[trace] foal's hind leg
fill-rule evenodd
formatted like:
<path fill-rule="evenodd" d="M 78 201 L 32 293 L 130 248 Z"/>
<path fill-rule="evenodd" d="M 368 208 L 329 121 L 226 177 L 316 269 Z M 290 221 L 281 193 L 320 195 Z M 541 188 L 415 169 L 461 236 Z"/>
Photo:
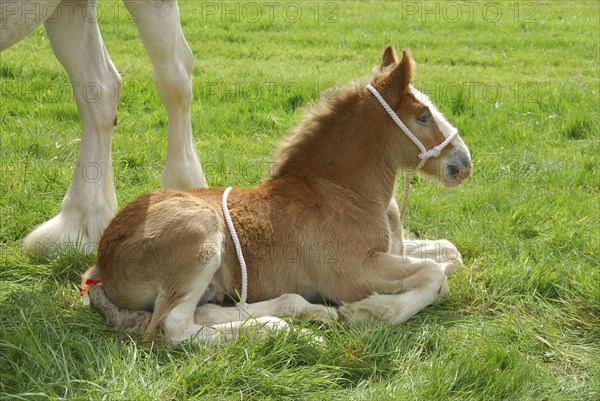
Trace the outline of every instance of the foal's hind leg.
<path fill-rule="evenodd" d="M 240 322 L 238 314 L 236 321 L 213 325 L 198 324 L 194 319 L 194 312 L 199 301 L 205 292 L 211 279 L 221 263 L 221 253 L 219 249 L 216 253 L 196 267 L 193 279 L 180 283 L 177 279 L 169 284 L 165 284 L 161 294 L 157 297 L 152 318 L 147 329 L 148 334 L 152 332 L 157 325 L 162 328 L 165 338 L 172 343 L 177 343 L 188 340 L 213 343 L 226 341 L 237 337 L 240 333 L 251 329 L 256 330 L 259 334 L 287 327 L 286 323 L 275 317 L 263 317 Z M 217 244 L 222 242 L 222 237 L 215 237 L 207 243 Z"/>
<path fill-rule="evenodd" d="M 271 316 L 266 316 L 254 317 L 247 319 L 243 319 L 238 311 L 229 314 L 231 320 L 224 319 L 222 316 L 217 319 L 221 323 L 214 321 L 206 322 L 201 319 L 193 319 L 194 309 L 203 292 L 196 289 L 189 293 L 184 300 L 170 311 L 164 319 L 163 328 L 165 336 L 169 341 L 176 343 L 187 340 L 199 342 L 218 343 L 234 339 L 238 337 L 240 333 L 252 330 L 261 335 L 266 334 L 271 331 L 283 329 L 288 327 L 287 323 L 277 317 Z"/>
<path fill-rule="evenodd" d="M 315 321 L 329 322 L 337 319 L 337 313 L 334 308 L 319 305 L 311 304 L 298 294 L 285 294 L 275 299 L 249 304 L 245 311 L 250 317 L 244 316 L 237 307 L 223 307 L 212 304 L 205 304 L 195 309 L 194 323 L 202 325 L 214 335 L 208 341 L 225 340 L 236 338 L 242 332 L 253 331 L 253 334 L 260 336 L 275 330 L 281 330 L 290 327 L 279 317 L 300 317 Z M 322 340 L 308 331 L 303 329 L 301 331 L 321 344 Z"/>
<path fill-rule="evenodd" d="M 55 54 L 66 70 L 73 85 L 74 95 L 82 124 L 82 136 L 78 158 L 72 181 L 62 202 L 62 209 L 59 214 L 34 230 L 24 241 L 24 250 L 46 254 L 65 244 L 84 245 L 84 253 L 95 249 L 99 237 L 117 210 L 117 202 L 111 168 L 111 137 L 116 124 L 117 102 L 121 79 L 106 50 L 98 28 L 95 12 L 95 0 L 82 0 L 60 5 L 44 25 Z"/>
<path fill-rule="evenodd" d="M 148 334 L 152 332 L 156 326 L 161 327 L 166 339 L 174 343 L 178 343 L 187 340 L 193 340 L 205 342 L 219 341 L 221 336 L 219 332 L 208 327 L 194 323 L 194 312 L 196 307 L 209 285 L 211 278 L 219 267 L 221 260 L 220 249 L 206 259 L 199 260 L 200 264 L 188 269 L 182 268 L 178 270 L 186 272 L 186 279 L 183 283 L 179 277 L 171 277 L 172 282 L 163 283 L 163 287 L 155 302 L 155 306 L 152 318 L 147 329 Z M 206 243 L 215 244 L 222 242 L 220 237 Z M 190 259 L 190 263 L 196 264 Z"/>
<path fill-rule="evenodd" d="M 249 304 L 245 312 L 253 318 L 265 317 L 269 316 L 278 317 L 298 317 L 313 321 L 330 322 L 337 319 L 337 313 L 335 308 L 328 307 L 323 305 L 311 304 L 298 294 L 285 294 L 275 299 Z M 206 304 L 196 308 L 194 319 L 195 323 L 205 325 L 224 323 L 243 319 L 239 310 L 237 307 L 223 307 L 213 304 Z"/>
<path fill-rule="evenodd" d="M 163 188 L 174 189 L 184 189 L 200 187 L 207 187 L 200 163 L 194 147 L 191 126 L 192 80 L 193 58 L 191 50 L 182 33 L 178 5 L 176 0 L 149 1 L 145 0 L 126 0 L 125 4 L 137 25 L 145 48 L 152 62 L 155 82 L 162 101 L 168 112 L 168 140 L 167 159 L 163 174 L 162 182 Z"/>

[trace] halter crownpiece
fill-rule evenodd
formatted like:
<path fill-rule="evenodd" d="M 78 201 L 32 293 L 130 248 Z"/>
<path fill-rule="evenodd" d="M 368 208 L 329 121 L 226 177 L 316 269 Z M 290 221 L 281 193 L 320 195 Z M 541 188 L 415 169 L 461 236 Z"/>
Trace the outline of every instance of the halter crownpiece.
<path fill-rule="evenodd" d="M 421 169 L 429 158 L 434 158 L 439 156 L 441 152 L 459 133 L 455 132 L 450 135 L 441 143 L 428 150 L 425 147 L 422 143 L 409 129 L 401 120 L 397 114 L 396 114 L 376 88 L 370 84 L 366 87 L 379 102 L 398 127 L 410 138 L 420 151 L 418 156 L 421 160 L 417 166 L 417 170 Z M 410 176 L 406 174 L 402 205 L 400 211 L 400 220 L 403 221 L 406 213 L 410 190 Z"/>

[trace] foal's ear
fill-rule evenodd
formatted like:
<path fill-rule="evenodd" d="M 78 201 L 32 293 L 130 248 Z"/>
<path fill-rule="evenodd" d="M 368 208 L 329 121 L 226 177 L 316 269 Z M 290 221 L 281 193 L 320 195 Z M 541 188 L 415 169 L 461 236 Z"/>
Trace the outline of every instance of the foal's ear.
<path fill-rule="evenodd" d="M 381 67 L 381 69 L 393 64 L 395 65 L 397 64 L 399 60 L 397 54 L 393 45 L 388 45 L 384 51 L 382 58 Z"/>
<path fill-rule="evenodd" d="M 399 91 L 404 92 L 413 81 L 415 66 L 415 62 L 409 50 L 407 49 L 403 49 L 403 55 L 402 59 L 398 65 L 394 69 L 390 74 L 393 84 Z"/>
<path fill-rule="evenodd" d="M 415 67 L 415 63 L 410 53 L 407 49 L 403 49 L 403 56 L 401 61 L 397 63 L 390 73 L 382 80 L 379 86 L 389 97 L 388 99 L 393 99 L 395 98 L 399 100 L 403 93 L 404 93 L 408 90 L 408 86 L 412 83 Z"/>

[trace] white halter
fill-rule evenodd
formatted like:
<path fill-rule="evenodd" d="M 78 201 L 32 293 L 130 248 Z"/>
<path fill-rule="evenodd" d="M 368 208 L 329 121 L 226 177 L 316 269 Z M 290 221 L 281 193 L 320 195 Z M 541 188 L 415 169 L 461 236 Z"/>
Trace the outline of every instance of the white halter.
<path fill-rule="evenodd" d="M 247 269 L 240 242 L 234 227 L 227 203 L 228 196 L 233 187 L 227 187 L 222 196 L 222 207 L 225 220 L 233 242 L 240 265 L 242 286 L 239 303 L 237 304 L 238 308 L 243 315 L 247 315 L 247 310 L 248 306 L 246 302 L 247 300 Z"/>
<path fill-rule="evenodd" d="M 427 150 L 420 140 L 415 136 L 401 120 L 385 100 L 381 94 L 372 85 L 368 84 L 367 88 L 379 102 L 398 127 L 412 140 L 415 145 L 419 148 L 420 152 L 418 156 L 421 160 L 417 167 L 417 170 L 421 169 L 429 158 L 433 158 L 438 157 L 443 149 L 452 142 L 458 133 L 459 132 L 455 132 L 450 135 L 441 143 L 435 146 L 431 149 Z M 408 201 L 410 186 L 410 177 L 406 174 L 403 200 L 400 212 L 400 217 L 403 221 Z"/>

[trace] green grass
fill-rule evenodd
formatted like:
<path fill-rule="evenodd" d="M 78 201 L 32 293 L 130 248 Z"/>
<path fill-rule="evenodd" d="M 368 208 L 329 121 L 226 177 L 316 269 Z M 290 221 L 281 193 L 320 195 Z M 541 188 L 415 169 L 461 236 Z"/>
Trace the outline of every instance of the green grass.
<path fill-rule="evenodd" d="M 600 398 L 600 210 L 599 53 L 599 11 L 597 2 L 504 2 L 499 16 L 479 2 L 470 17 L 465 4 L 457 21 L 445 2 L 428 3 L 431 13 L 413 12 L 414 2 L 296 2 L 304 11 L 298 21 L 286 3 L 277 3 L 272 20 L 266 5 L 256 1 L 264 15 L 255 22 L 244 20 L 243 3 L 181 1 L 184 31 L 195 55 L 193 133 L 210 185 L 254 186 L 265 176 L 273 148 L 300 118 L 303 104 L 316 101 L 321 90 L 368 74 L 388 43 L 411 49 L 417 61 L 417 86 L 429 94 L 461 132 L 472 153 L 475 167 L 471 178 L 455 190 L 415 178 L 407 218 L 407 228 L 415 237 L 451 239 L 463 253 L 465 266 L 450 279 L 450 295 L 400 327 L 374 322 L 358 325 L 306 326 L 324 337 L 328 347 L 320 348 L 301 336 L 274 336 L 258 341 L 246 336 L 224 346 L 184 346 L 177 350 L 149 349 L 132 342 L 121 342 L 100 317 L 79 303 L 78 277 L 94 259 L 69 251 L 51 260 L 33 260 L 20 253 L 20 240 L 36 225 L 55 215 L 71 178 L 81 130 L 66 75 L 52 54 L 45 32 L 39 28 L 23 42 L 0 54 L 0 90 L 0 399 L 99 399 L 414 400 L 596 400 Z M 114 169 L 120 206 L 159 185 L 166 152 L 166 115 L 153 85 L 150 63 L 121 3 L 103 0 L 101 25 L 107 47 L 125 82 L 113 148 Z M 213 6 L 233 8 L 234 14 L 212 15 Z"/>

